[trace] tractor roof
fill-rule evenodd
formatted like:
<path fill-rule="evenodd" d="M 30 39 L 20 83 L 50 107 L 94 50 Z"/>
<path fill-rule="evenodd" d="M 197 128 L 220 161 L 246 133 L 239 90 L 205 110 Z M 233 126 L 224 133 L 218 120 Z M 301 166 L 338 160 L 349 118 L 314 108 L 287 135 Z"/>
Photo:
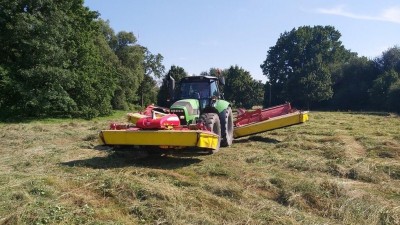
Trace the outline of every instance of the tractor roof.
<path fill-rule="evenodd" d="M 188 76 L 183 78 L 182 77 L 181 82 L 188 82 L 195 81 L 199 82 L 203 81 L 218 80 L 218 78 L 213 76 Z"/>

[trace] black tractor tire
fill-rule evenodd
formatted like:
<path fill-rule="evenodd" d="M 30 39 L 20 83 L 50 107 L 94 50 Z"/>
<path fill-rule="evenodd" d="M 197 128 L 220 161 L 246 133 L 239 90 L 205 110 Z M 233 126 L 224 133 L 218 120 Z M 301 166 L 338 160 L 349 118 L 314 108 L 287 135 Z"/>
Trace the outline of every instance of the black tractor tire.
<path fill-rule="evenodd" d="M 233 134 L 234 126 L 233 119 L 233 115 L 231 107 L 228 107 L 228 108 L 224 110 L 219 114 L 221 125 L 221 146 L 223 147 L 227 147 L 232 145 L 233 141 Z"/>
<path fill-rule="evenodd" d="M 221 141 L 221 126 L 220 122 L 219 117 L 217 114 L 213 113 L 205 113 L 200 116 L 199 120 L 204 123 L 207 128 L 208 129 L 219 136 L 218 140 L 218 144 L 216 149 L 211 151 L 213 152 L 212 153 L 218 152 L 220 147 Z"/>

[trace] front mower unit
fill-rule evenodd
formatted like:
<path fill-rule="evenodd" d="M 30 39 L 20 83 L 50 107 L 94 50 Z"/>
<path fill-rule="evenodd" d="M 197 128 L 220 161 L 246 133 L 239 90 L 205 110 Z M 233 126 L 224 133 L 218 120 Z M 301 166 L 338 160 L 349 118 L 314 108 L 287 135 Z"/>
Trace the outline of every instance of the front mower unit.
<path fill-rule="evenodd" d="M 180 130 L 144 130 L 132 128 L 124 130 L 104 130 L 100 132 L 100 137 L 103 144 L 114 146 L 138 146 L 142 147 L 149 146 L 155 146 L 164 149 L 180 149 L 186 147 L 193 147 L 205 150 L 214 150 L 218 149 L 219 140 L 219 136 L 209 131 L 193 130 L 184 129 Z"/>

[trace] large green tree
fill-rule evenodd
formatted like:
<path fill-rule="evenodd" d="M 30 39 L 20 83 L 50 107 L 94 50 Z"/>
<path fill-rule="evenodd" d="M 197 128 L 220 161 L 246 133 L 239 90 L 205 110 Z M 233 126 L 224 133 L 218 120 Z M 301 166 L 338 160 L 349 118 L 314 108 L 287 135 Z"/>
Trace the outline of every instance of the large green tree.
<path fill-rule="evenodd" d="M 103 49 L 105 40 L 100 36 L 97 24 L 94 22 L 98 14 L 83 6 L 83 0 L 61 1 L 43 0 L 39 1 L 27 0 L 0 0 L 0 23 L 0 83 L 1 87 L 0 94 L 1 114 L 8 113 L 31 116 L 48 115 L 74 115 L 90 117 L 109 113 L 111 109 L 110 100 L 112 96 L 114 87 L 114 72 L 105 61 L 104 57 L 109 53 L 107 49 Z"/>
<path fill-rule="evenodd" d="M 143 47 L 142 49 L 144 53 L 144 58 L 143 65 L 145 72 L 143 81 L 142 81 L 138 90 L 138 96 L 140 96 L 140 104 L 142 107 L 152 103 L 156 102 L 158 90 L 157 83 L 155 79 L 160 79 L 164 75 L 165 67 L 162 63 L 163 57 L 161 54 L 152 54 L 147 48 Z"/>
<path fill-rule="evenodd" d="M 377 73 L 373 61 L 365 57 L 354 57 L 346 63 L 342 65 L 342 67 L 339 72 L 335 77 L 334 82 L 333 88 L 334 94 L 332 99 L 330 102 L 331 109 L 352 110 L 364 110 L 372 108 L 369 104 L 370 100 L 369 90 L 372 86 L 374 79 L 376 79 Z"/>
<path fill-rule="evenodd" d="M 387 110 L 390 108 L 388 100 L 391 89 L 393 90 L 393 85 L 399 82 L 400 80 L 400 75 L 396 71 L 392 69 L 393 70 L 386 71 L 379 75 L 378 78 L 373 81 L 373 84 L 371 89 L 370 90 L 371 98 L 371 102 L 376 109 L 383 110 Z"/>
<path fill-rule="evenodd" d="M 159 91 L 159 86 L 158 88 L 157 81 L 151 76 L 146 74 L 145 73 L 144 78 L 138 90 L 138 93 L 140 97 L 140 105 L 143 107 L 147 106 L 151 104 L 156 104 L 157 102 L 157 95 Z"/>
<path fill-rule="evenodd" d="M 113 107 L 117 109 L 124 109 L 131 108 L 139 99 L 137 95 L 137 91 L 141 82 L 143 81 L 145 71 L 143 66 L 143 62 L 145 58 L 142 46 L 137 44 L 137 40 L 133 33 L 129 32 L 121 31 L 116 35 L 116 39 L 115 46 L 111 46 L 114 50 L 120 62 L 117 73 L 118 77 L 118 85 L 115 91 L 113 99 Z"/>
<path fill-rule="evenodd" d="M 112 102 L 115 109 L 125 109 L 130 108 L 134 104 L 138 104 L 142 106 L 155 102 L 156 96 L 158 89 L 156 79 L 162 78 L 165 68 L 162 63 L 163 57 L 161 54 L 153 54 L 145 47 L 137 44 L 137 40 L 132 32 L 121 31 L 117 35 L 110 26 L 108 21 L 99 20 L 101 31 L 110 48 L 113 50 L 117 57 L 118 61 L 115 65 L 117 69 L 118 86 L 116 88 Z"/>
<path fill-rule="evenodd" d="M 395 112 L 400 113 L 400 79 L 399 79 L 391 85 L 388 92 L 388 99 L 387 101 L 388 105 L 388 109 Z"/>
<path fill-rule="evenodd" d="M 235 107 L 239 107 L 250 108 L 253 106 L 262 104 L 264 95 L 264 90 L 263 92 L 264 85 L 259 81 L 254 80 L 249 72 L 240 67 L 236 65 L 237 66 L 232 66 L 228 69 L 223 71 L 223 75 L 225 78 L 224 95 L 226 100 L 230 101 Z"/>
<path fill-rule="evenodd" d="M 263 72 L 268 78 L 277 102 L 291 101 L 296 104 L 304 106 L 314 102 L 330 99 L 333 94 L 331 73 L 338 68 L 340 64 L 348 60 L 352 55 L 349 51 L 345 49 L 340 40 L 341 33 L 331 26 L 303 26 L 288 32 L 284 32 L 277 41 L 276 45 L 270 48 L 266 59 L 261 66 Z"/>
<path fill-rule="evenodd" d="M 376 66 L 382 74 L 383 73 L 392 70 L 397 71 L 395 72 L 400 73 L 400 47 L 398 46 L 394 46 L 383 52 L 381 56 L 376 58 L 375 60 Z"/>
<path fill-rule="evenodd" d="M 396 96 L 398 96 L 398 91 L 400 79 L 400 49 L 397 45 L 383 52 L 382 55 L 374 60 L 376 69 L 378 72 L 378 76 L 373 82 L 371 89 L 369 90 L 371 99 L 371 103 L 375 109 L 382 110 L 394 110 L 398 111 L 398 105 L 396 100 Z"/>
<path fill-rule="evenodd" d="M 202 76 L 211 76 L 218 77 L 222 75 L 221 72 L 221 70 L 217 68 L 210 68 L 209 71 L 204 71 L 199 74 Z"/>

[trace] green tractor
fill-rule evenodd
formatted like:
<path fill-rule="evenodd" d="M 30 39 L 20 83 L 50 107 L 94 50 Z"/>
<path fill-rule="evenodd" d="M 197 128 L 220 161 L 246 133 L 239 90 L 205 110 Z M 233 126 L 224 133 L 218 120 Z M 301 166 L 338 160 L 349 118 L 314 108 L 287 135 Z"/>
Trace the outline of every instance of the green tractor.
<path fill-rule="evenodd" d="M 211 76 L 197 76 L 183 77 L 175 90 L 175 82 L 173 78 L 169 76 L 167 80 L 170 100 L 175 101 L 170 107 L 170 112 L 176 114 L 179 118 L 181 125 L 187 125 L 196 124 L 199 122 L 203 122 L 207 129 L 220 136 L 220 146 L 225 147 L 230 146 L 233 141 L 234 124 L 232 111 L 230 103 L 224 100 L 223 94 L 220 90 L 220 85 L 224 85 L 225 83 L 224 79 Z"/>

